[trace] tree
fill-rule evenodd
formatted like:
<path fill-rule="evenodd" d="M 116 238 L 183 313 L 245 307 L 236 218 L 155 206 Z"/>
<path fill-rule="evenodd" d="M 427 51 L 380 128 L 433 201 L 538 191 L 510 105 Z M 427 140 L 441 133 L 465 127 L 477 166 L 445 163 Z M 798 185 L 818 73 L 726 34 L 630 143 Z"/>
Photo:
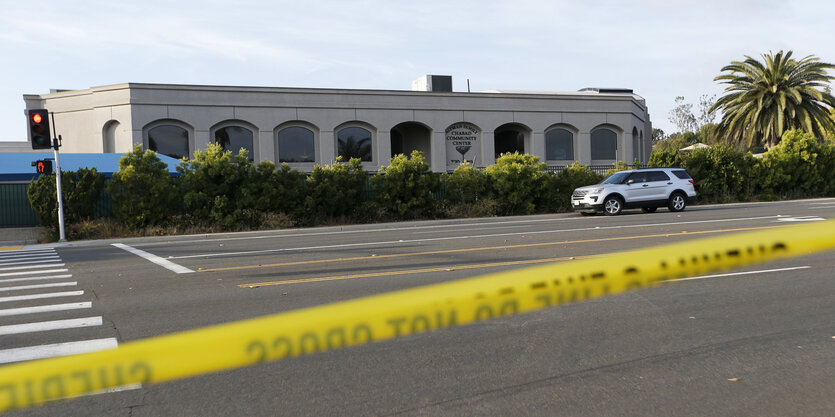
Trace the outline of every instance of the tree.
<path fill-rule="evenodd" d="M 692 104 L 684 103 L 684 96 L 677 96 L 675 99 L 676 107 L 672 110 L 670 112 L 667 119 L 678 128 L 678 132 L 692 132 L 696 130 L 697 119 L 692 112 Z"/>
<path fill-rule="evenodd" d="M 151 150 L 142 150 L 141 145 L 136 145 L 132 151 L 125 154 L 119 161 L 119 171 L 114 174 L 107 188 L 112 197 L 113 213 L 115 217 L 131 228 L 136 229 L 151 225 L 158 225 L 164 223 L 169 218 L 173 211 L 172 207 L 177 197 L 177 191 L 173 185 L 167 165 L 158 158 L 157 153 Z"/>
<path fill-rule="evenodd" d="M 779 143 L 784 132 L 794 129 L 799 129 L 823 139 L 827 130 L 835 129 L 835 123 L 829 116 L 829 108 L 835 105 L 835 98 L 828 92 L 828 84 L 834 77 L 828 75 L 826 71 L 835 68 L 832 64 L 821 62 L 811 55 L 799 60 L 791 59 L 793 51 L 763 54 L 763 63 L 747 55 L 744 61 L 734 61 L 721 69 L 724 74 L 713 79 L 727 85 L 726 92 L 710 109 L 723 112 L 723 117 L 718 127 L 719 135 L 731 143 L 745 143 L 749 148 L 763 143 L 770 148 Z"/>

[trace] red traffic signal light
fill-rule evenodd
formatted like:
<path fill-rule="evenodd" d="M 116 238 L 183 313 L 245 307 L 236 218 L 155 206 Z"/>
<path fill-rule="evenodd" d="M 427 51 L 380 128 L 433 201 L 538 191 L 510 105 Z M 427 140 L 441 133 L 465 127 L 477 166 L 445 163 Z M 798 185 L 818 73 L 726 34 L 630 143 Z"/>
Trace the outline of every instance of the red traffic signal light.
<path fill-rule="evenodd" d="M 28 132 L 32 147 L 32 149 L 47 149 L 52 148 L 52 143 L 49 130 L 48 110 L 44 109 L 32 109 L 27 110 L 29 127 Z"/>
<path fill-rule="evenodd" d="M 36 173 L 41 174 L 52 174 L 53 170 L 53 165 L 52 160 L 40 160 L 34 161 L 31 165 L 36 167 Z"/>

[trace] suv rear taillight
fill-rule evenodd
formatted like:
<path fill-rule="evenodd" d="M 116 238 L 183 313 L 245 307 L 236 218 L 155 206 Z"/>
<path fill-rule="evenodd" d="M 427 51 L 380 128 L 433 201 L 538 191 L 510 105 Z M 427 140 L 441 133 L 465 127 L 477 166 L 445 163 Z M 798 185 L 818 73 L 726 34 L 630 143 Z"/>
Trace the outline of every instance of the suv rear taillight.
<path fill-rule="evenodd" d="M 689 183 L 691 183 L 691 185 L 695 185 L 694 181 L 695 180 L 691 179 L 690 178 Z"/>

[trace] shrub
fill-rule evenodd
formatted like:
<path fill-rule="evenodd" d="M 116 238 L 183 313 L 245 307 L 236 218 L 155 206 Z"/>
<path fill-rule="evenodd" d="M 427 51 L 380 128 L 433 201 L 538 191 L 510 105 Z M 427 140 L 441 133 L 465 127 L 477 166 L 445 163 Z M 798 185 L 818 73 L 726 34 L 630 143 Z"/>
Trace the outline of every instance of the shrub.
<path fill-rule="evenodd" d="M 681 153 L 677 150 L 662 150 L 658 151 L 653 151 L 648 162 L 648 167 L 682 167 L 682 160 Z"/>
<path fill-rule="evenodd" d="M 222 225 L 225 230 L 238 230 L 256 226 L 260 220 L 260 214 L 255 209 L 258 198 L 258 188 L 255 180 L 255 168 L 249 160 L 245 149 L 233 156 L 231 151 L 224 151 L 220 144 L 215 143 L 209 145 L 205 151 L 195 151 L 193 160 L 183 160 L 177 169 L 182 175 L 183 203 L 184 211 L 199 221 L 207 221 Z"/>
<path fill-rule="evenodd" d="M 305 182 L 307 175 L 300 171 L 292 169 L 284 162 L 278 170 L 271 161 L 265 161 L 258 164 L 255 169 L 252 187 L 255 189 L 255 209 L 260 212 L 276 214 L 283 213 L 289 216 L 300 216 L 303 208 Z"/>
<path fill-rule="evenodd" d="M 574 162 L 555 175 L 548 175 L 546 181 L 547 199 L 542 209 L 550 212 L 567 211 L 571 210 L 571 196 L 575 188 L 599 183 L 603 178 L 603 176 L 594 172 L 586 166 L 581 165 L 579 162 Z"/>
<path fill-rule="evenodd" d="M 755 162 L 752 156 L 735 150 L 724 144 L 719 144 L 710 148 L 696 149 L 684 157 L 683 164 L 694 180 L 698 197 L 702 201 L 712 201 L 725 202 L 749 198 L 751 190 L 751 178 Z"/>
<path fill-rule="evenodd" d="M 61 180 L 64 219 L 66 224 L 78 222 L 92 217 L 95 203 L 101 197 L 104 187 L 105 177 L 94 168 L 90 169 L 83 168 L 76 171 L 61 171 L 62 182 Z M 56 181 L 56 175 L 40 175 L 37 180 L 31 182 L 27 191 L 30 203 L 41 225 L 54 231 L 58 230 L 58 219 Z"/>
<path fill-rule="evenodd" d="M 446 201 L 451 204 L 472 204 L 487 197 L 490 189 L 490 180 L 485 171 L 474 168 L 470 163 L 465 161 L 458 166 L 451 174 L 444 174 L 442 180 L 446 188 Z"/>
<path fill-rule="evenodd" d="M 485 170 L 491 182 L 493 195 L 498 204 L 498 214 L 504 215 L 523 214 L 529 214 L 535 212 L 536 204 L 545 191 L 546 175 L 547 164 L 540 163 L 537 157 L 527 154 L 521 154 L 515 152 L 501 155 L 497 160 L 495 165 L 486 168 Z"/>
<path fill-rule="evenodd" d="M 440 184 L 438 176 L 429 172 L 429 165 L 421 152 L 414 150 L 409 158 L 402 154 L 392 157 L 390 165 L 381 167 L 381 172 L 385 175 L 378 175 L 372 178 L 372 185 L 376 199 L 387 212 L 401 219 L 405 218 L 410 219 L 434 214 L 436 202 L 433 194 L 438 191 Z"/>
<path fill-rule="evenodd" d="M 785 132 L 780 143 L 765 153 L 756 170 L 756 175 L 762 191 L 767 198 L 779 197 L 786 198 L 824 195 L 832 190 L 832 175 L 835 170 L 832 165 L 832 145 L 819 143 L 814 136 L 797 130 Z"/>
<path fill-rule="evenodd" d="M 173 183 L 166 164 L 158 158 L 156 152 L 149 150 L 143 151 L 138 144 L 132 151 L 125 154 L 119 161 L 119 171 L 114 174 L 107 188 L 111 196 L 113 208 L 113 215 L 127 226 L 134 230 L 149 226 L 162 224 L 176 212 L 174 204 L 178 196 L 177 191 Z"/>
<path fill-rule="evenodd" d="M 341 158 L 337 158 L 337 162 L 330 166 L 315 166 L 312 173 L 306 180 L 306 194 L 303 206 L 304 220 L 309 223 L 316 223 L 330 218 L 352 216 L 365 200 L 366 186 L 368 179 L 368 174 L 362 166 L 360 158 L 352 158 L 346 163 L 341 163 Z"/>

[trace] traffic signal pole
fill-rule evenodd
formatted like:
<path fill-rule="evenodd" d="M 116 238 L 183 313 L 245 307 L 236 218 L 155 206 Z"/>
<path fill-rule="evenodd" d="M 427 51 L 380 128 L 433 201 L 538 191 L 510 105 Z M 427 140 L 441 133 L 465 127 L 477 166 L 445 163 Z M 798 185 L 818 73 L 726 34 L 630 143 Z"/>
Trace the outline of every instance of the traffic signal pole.
<path fill-rule="evenodd" d="M 52 146 L 54 152 L 56 179 L 56 185 L 58 208 L 59 238 L 59 242 L 66 242 L 62 195 L 62 188 L 61 171 L 59 158 L 60 136 L 55 135 L 55 129 L 54 114 L 52 126 L 53 131 Z"/>

